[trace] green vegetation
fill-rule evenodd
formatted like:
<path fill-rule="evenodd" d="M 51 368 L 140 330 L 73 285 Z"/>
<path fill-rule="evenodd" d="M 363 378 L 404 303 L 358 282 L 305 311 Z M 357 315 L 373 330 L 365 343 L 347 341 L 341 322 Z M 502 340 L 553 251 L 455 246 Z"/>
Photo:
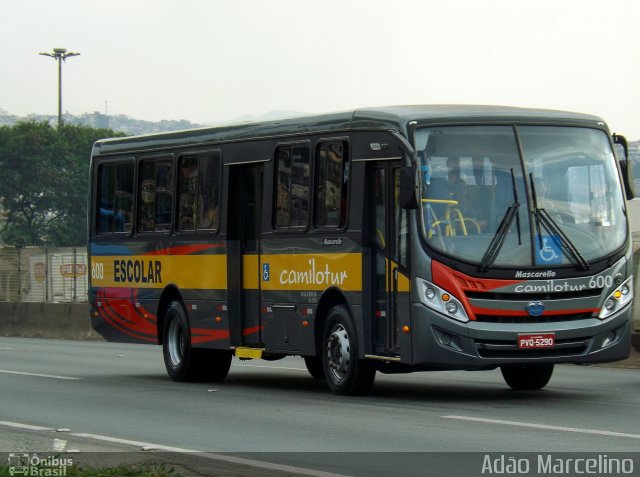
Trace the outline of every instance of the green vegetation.
<path fill-rule="evenodd" d="M 87 198 L 89 182 L 89 161 L 92 143 L 98 139 L 123 135 L 108 129 L 96 129 L 85 126 L 64 125 L 60 130 L 44 122 L 22 122 L 12 126 L 0 126 L 0 213 L 7 219 L 0 223 L 0 243 L 19 247 L 28 246 L 78 246 L 86 243 Z"/>
<path fill-rule="evenodd" d="M 65 467 L 64 472 L 65 477 L 180 477 L 181 474 L 165 465 L 148 465 L 144 464 L 142 465 L 121 466 L 101 469 L 96 469 L 88 467 L 75 466 Z M 0 477 L 10 477 L 9 467 L 2 465 L 0 468 Z M 48 469 L 43 467 L 41 468 L 34 468 L 42 470 L 42 475 L 47 475 L 47 471 L 60 470 L 57 468 Z M 24 474 L 15 474 L 19 476 Z"/>

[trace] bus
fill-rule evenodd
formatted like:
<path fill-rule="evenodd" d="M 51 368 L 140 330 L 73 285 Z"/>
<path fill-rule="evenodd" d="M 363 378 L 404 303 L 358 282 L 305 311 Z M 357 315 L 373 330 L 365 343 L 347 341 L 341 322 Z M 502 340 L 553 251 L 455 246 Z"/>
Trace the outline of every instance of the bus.
<path fill-rule="evenodd" d="M 96 141 L 92 151 L 88 249 L 91 271 L 89 303 L 92 327 L 108 341 L 161 344 L 168 377 L 176 381 L 220 381 L 227 376 L 233 358 L 274 360 L 293 355 L 302 356 L 312 378 L 325 379 L 332 393 L 350 395 L 369 391 L 377 374 L 437 370 L 500 370 L 507 385 L 519 391 L 546 387 L 556 363 L 584 364 L 622 360 L 630 354 L 633 290 L 631 237 L 625 199 L 633 198 L 632 175 L 624 157 L 617 157 L 613 146 L 626 143 L 622 136 L 612 135 L 600 117 L 567 112 L 495 106 L 434 105 L 370 108 L 313 116 Z"/>

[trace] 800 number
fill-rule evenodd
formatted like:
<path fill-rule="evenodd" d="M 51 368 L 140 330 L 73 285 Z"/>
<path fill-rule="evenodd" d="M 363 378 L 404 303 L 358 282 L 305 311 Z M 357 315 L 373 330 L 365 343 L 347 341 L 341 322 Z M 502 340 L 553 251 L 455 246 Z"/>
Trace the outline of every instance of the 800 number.
<path fill-rule="evenodd" d="M 91 267 L 91 275 L 92 279 L 103 279 L 104 277 L 104 267 L 103 263 L 97 262 L 98 263 L 93 263 Z"/>

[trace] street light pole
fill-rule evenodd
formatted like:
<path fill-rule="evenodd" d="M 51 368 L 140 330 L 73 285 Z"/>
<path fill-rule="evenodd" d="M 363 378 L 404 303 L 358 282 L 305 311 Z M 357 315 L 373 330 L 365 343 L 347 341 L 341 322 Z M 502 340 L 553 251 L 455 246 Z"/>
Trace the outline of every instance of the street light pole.
<path fill-rule="evenodd" d="M 41 52 L 40 55 L 47 56 L 55 59 L 58 63 L 58 127 L 61 128 L 63 123 L 62 118 L 62 62 L 66 60 L 66 58 L 80 55 L 80 53 L 71 52 L 67 52 L 67 49 L 63 48 L 54 48 L 52 53 L 45 53 Z"/>

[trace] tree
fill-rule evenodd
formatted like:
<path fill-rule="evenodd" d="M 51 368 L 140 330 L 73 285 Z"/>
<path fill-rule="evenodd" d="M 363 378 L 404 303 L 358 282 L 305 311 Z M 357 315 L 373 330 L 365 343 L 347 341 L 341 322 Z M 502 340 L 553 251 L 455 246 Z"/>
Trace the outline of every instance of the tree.
<path fill-rule="evenodd" d="M 96 129 L 85 126 L 64 125 L 61 129 L 54 128 L 45 122 L 23 122 L 11 127 L 0 127 L 0 206 L 4 211 L 7 218 L 5 226 L 0 232 L 0 242 L 20 247 L 29 245 L 76 246 L 86 244 L 87 203 L 89 186 L 89 161 L 92 144 L 100 138 L 122 135 L 108 129 Z"/>

